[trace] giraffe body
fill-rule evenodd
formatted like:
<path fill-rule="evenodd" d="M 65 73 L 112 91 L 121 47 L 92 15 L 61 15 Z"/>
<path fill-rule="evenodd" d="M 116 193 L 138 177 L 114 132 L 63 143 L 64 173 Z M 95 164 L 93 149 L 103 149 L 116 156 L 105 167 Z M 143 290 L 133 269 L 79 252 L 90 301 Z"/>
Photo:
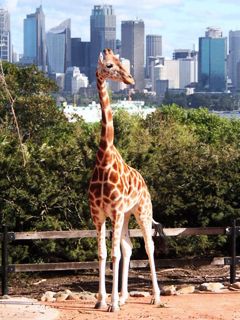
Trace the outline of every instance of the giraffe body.
<path fill-rule="evenodd" d="M 104 216 L 109 217 L 114 222 L 118 211 L 123 212 L 134 212 L 143 197 L 149 199 L 148 204 L 151 207 L 150 196 L 145 183 L 140 173 L 126 164 L 125 163 L 115 147 L 113 145 L 108 152 L 106 150 L 108 161 L 107 165 L 105 159 L 99 160 L 102 155 L 102 149 L 97 154 L 97 159 L 96 164 L 91 181 L 90 192 L 90 201 L 96 211 L 92 215 L 96 224 L 99 219 L 99 211 L 103 210 Z M 150 214 L 150 219 L 152 219 Z"/>
<path fill-rule="evenodd" d="M 117 311 L 119 307 L 118 282 L 118 275 L 120 255 L 120 245 L 121 245 L 123 256 L 123 262 L 122 285 L 120 303 L 125 303 L 128 296 L 127 283 L 130 257 L 132 252 L 132 245 L 128 233 L 128 224 L 131 214 L 135 215 L 136 219 L 142 230 L 145 242 L 145 246 L 149 259 L 153 285 L 153 301 L 156 305 L 160 300 L 160 291 L 157 282 L 153 255 L 154 249 L 151 233 L 152 227 L 152 207 L 150 195 L 144 180 L 139 172 L 126 164 L 113 144 L 114 134 L 113 121 L 109 98 L 106 88 L 105 79 L 112 79 L 118 81 L 122 81 L 128 84 L 134 83 L 133 79 L 122 66 L 120 62 L 110 49 L 104 49 L 104 58 L 100 55 L 97 72 L 96 73 L 99 96 L 102 112 L 102 126 L 100 143 L 96 158 L 96 162 L 89 188 L 89 199 L 92 218 L 97 230 L 98 238 L 99 274 L 99 288 L 98 301 L 95 307 L 100 308 L 106 307 L 105 271 L 107 252 L 106 253 L 105 226 L 106 217 L 111 219 L 113 232 L 112 241 L 113 280 L 111 302 L 109 311 Z"/>

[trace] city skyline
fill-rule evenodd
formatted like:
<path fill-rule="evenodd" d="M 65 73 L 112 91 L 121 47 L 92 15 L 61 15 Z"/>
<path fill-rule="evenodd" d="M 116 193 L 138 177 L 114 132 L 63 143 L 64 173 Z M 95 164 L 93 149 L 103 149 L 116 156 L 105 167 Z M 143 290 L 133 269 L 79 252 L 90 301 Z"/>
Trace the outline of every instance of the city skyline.
<path fill-rule="evenodd" d="M 229 30 L 240 30 L 240 24 L 239 18 L 240 4 L 233 0 L 226 1 L 222 0 L 212 0 L 210 3 L 206 0 L 199 1 L 195 0 L 160 0 L 156 1 L 150 0 L 146 1 L 142 0 L 138 1 L 138 7 L 126 0 L 116 0 L 114 1 L 106 1 L 105 3 L 113 6 L 117 19 L 117 38 L 121 39 L 121 21 L 126 20 L 134 20 L 138 18 L 143 20 L 145 24 L 145 35 L 150 34 L 162 35 L 163 39 L 163 55 L 171 57 L 174 49 L 181 48 L 192 49 L 194 45 L 198 48 L 198 38 L 204 35 L 207 26 L 212 26 L 220 27 L 223 31 L 224 36 L 228 37 Z M 72 37 L 81 37 L 83 41 L 90 41 L 90 19 L 91 11 L 94 5 L 102 4 L 102 1 L 82 1 L 81 4 L 77 3 L 72 3 L 70 8 L 68 3 L 61 3 L 54 0 L 50 2 L 45 0 L 0 0 L 0 6 L 9 10 L 11 19 L 12 43 L 14 47 L 14 51 L 18 53 L 23 53 L 23 21 L 27 14 L 34 12 L 36 8 L 42 4 L 46 22 L 46 31 L 57 25 L 62 21 L 70 18 L 72 27 Z"/>

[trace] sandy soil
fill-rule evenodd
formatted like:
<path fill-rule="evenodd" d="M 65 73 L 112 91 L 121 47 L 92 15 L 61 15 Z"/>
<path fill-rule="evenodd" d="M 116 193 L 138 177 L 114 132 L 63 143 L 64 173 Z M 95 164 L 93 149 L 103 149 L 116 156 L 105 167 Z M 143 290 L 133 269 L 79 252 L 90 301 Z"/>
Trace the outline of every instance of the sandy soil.
<path fill-rule="evenodd" d="M 60 312 L 58 309 L 49 307 L 41 304 L 35 299 L 30 299 L 22 297 L 12 297 L 9 299 L 0 299 L 0 320 L 56 320 L 60 317 Z"/>
<path fill-rule="evenodd" d="M 130 298 L 127 304 L 121 308 L 120 312 L 116 313 L 110 313 L 105 310 L 94 310 L 95 301 L 85 300 L 73 301 L 69 300 L 62 302 L 46 303 L 39 306 L 40 302 L 31 306 L 29 304 L 15 305 L 8 304 L 4 305 L 0 303 L 0 320 L 55 320 L 56 318 L 46 315 L 45 312 L 46 307 L 52 307 L 54 311 L 58 311 L 57 320 L 95 320 L 99 319 L 136 320 L 142 319 L 187 320 L 191 319 L 202 320 L 240 320 L 240 292 L 235 292 L 224 289 L 222 293 L 196 293 L 184 295 L 170 296 L 162 296 L 162 307 L 157 307 L 149 304 L 151 297 L 141 298 Z M 74 292 L 80 292 L 84 291 L 97 292 L 98 288 L 98 272 L 94 269 L 87 272 L 59 273 L 47 273 L 26 275 L 22 274 L 13 274 L 10 283 L 9 293 L 14 301 L 16 296 L 26 297 L 30 299 L 34 298 L 39 300 L 44 292 L 49 290 L 57 292 L 68 289 Z M 174 284 L 193 284 L 196 286 L 204 282 L 214 282 L 229 283 L 229 266 L 222 267 L 215 267 L 204 266 L 196 268 L 194 267 L 182 268 L 162 269 L 157 272 L 159 283 L 161 285 Z M 149 271 L 131 270 L 129 278 L 129 291 L 151 291 L 151 284 Z M 107 291 L 111 292 L 111 272 L 106 276 Z M 240 268 L 238 268 L 237 276 L 238 282 L 240 278 Z"/>
<path fill-rule="evenodd" d="M 172 320 L 191 320 L 195 319 L 200 320 L 240 320 L 240 293 L 203 293 L 162 297 L 163 307 L 154 306 L 149 304 L 149 298 L 130 298 L 128 303 L 117 313 L 110 313 L 105 310 L 95 310 L 93 301 L 75 302 L 69 301 L 51 304 L 55 307 L 57 307 L 60 312 L 59 320 L 95 320 L 99 319 L 104 320 L 110 319 L 125 320 L 131 320 L 144 319 L 153 320 L 157 319 Z"/>

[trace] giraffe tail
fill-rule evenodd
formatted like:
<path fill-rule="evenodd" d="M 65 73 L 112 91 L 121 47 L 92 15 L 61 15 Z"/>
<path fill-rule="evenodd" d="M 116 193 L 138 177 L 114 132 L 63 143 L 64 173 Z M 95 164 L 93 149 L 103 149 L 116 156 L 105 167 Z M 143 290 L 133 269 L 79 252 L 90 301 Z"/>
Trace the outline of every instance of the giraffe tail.
<path fill-rule="evenodd" d="M 167 242 L 166 239 L 166 235 L 164 232 L 162 224 L 157 222 L 153 219 L 152 220 L 152 226 L 154 230 L 153 238 L 155 249 L 156 255 L 163 254 L 167 254 L 168 252 Z"/>

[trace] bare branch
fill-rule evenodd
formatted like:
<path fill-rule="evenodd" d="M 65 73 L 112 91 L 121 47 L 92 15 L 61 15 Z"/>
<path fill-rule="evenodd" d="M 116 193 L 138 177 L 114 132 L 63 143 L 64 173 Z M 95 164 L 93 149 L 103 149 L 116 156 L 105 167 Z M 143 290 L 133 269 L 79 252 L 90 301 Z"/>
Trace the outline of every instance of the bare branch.
<path fill-rule="evenodd" d="M 23 140 L 22 137 L 18 123 L 14 107 L 14 105 L 16 98 L 13 98 L 10 91 L 9 92 L 8 86 L 6 82 L 1 59 L 0 60 L 0 81 L 2 84 L 4 88 L 8 98 L 13 116 L 14 121 L 17 132 L 18 137 L 20 145 L 20 147 L 23 159 L 24 168 L 27 162 L 27 159 L 26 154 L 22 140 Z"/>

